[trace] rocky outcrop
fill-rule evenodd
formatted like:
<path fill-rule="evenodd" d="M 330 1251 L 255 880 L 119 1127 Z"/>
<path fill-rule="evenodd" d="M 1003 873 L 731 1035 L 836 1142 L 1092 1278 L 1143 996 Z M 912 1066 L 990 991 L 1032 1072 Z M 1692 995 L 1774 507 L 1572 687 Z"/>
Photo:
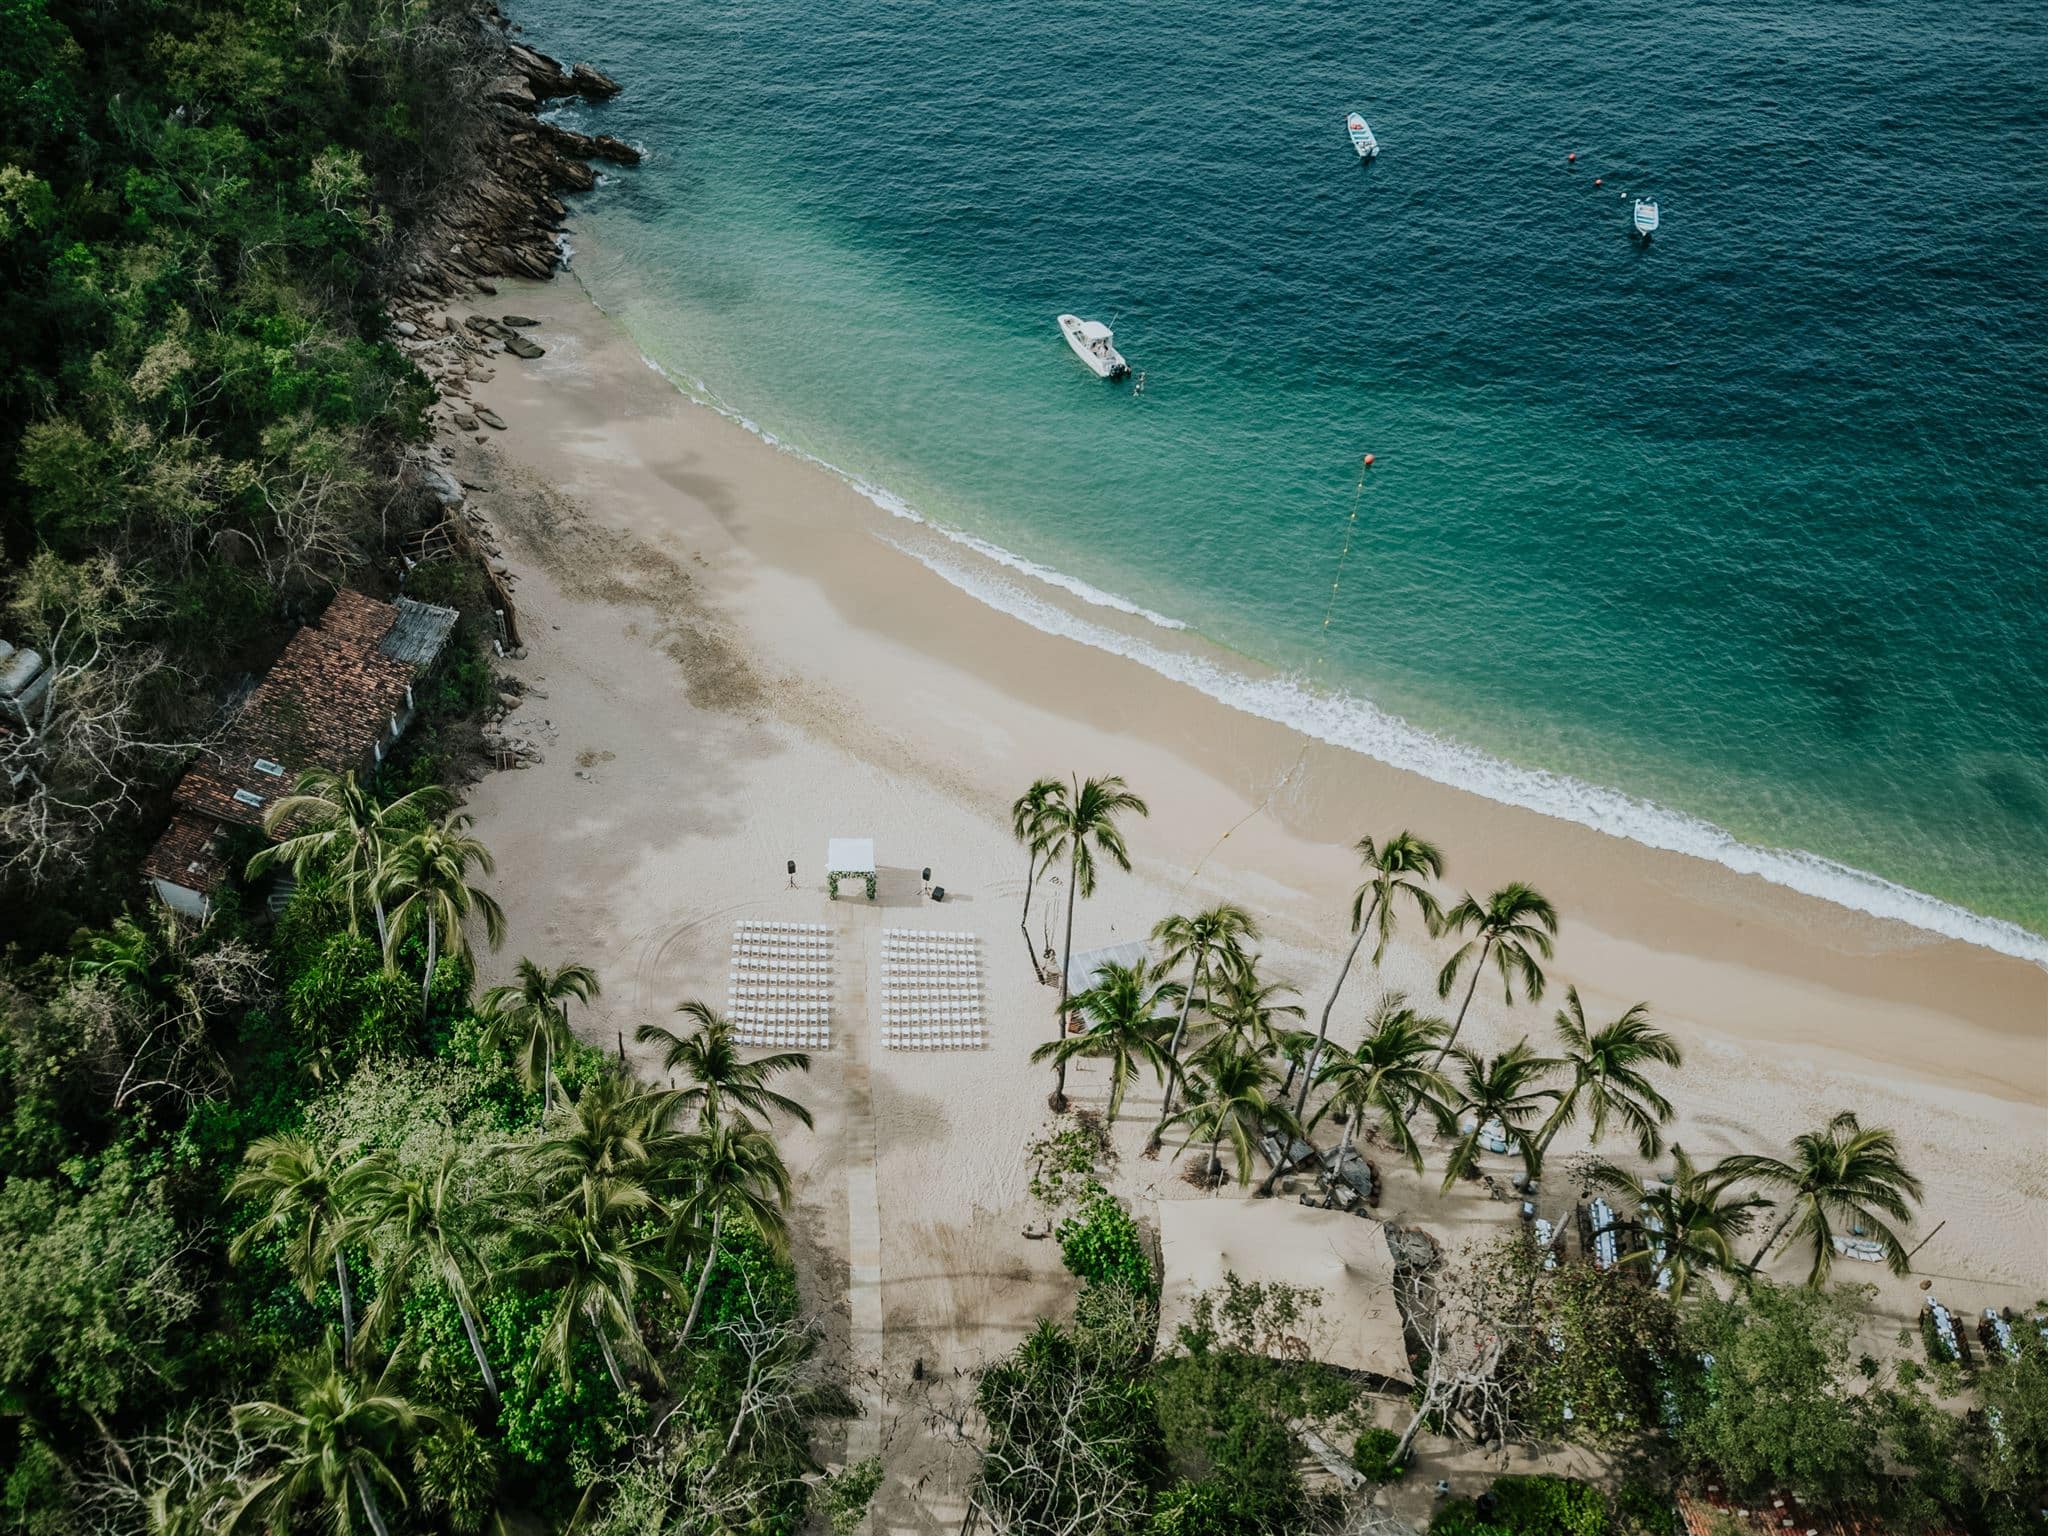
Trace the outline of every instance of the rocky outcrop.
<path fill-rule="evenodd" d="M 560 194 L 589 192 L 599 179 L 590 161 L 637 165 L 641 153 L 616 137 L 584 135 L 534 116 L 546 101 L 573 96 L 600 101 L 618 93 L 619 84 L 585 63 L 566 69 L 560 62 L 511 38 L 504 18 L 493 9 L 480 23 L 498 51 L 499 67 L 484 88 L 474 176 L 452 189 L 399 263 L 393 286 L 394 308 L 403 311 L 410 304 L 438 304 L 475 292 L 490 292 L 489 279 L 503 275 L 549 279 L 559 262 L 559 237 L 567 211 Z"/>
<path fill-rule="evenodd" d="M 471 385 L 492 377 L 485 360 L 540 358 L 546 348 L 513 328 L 534 325 L 527 317 L 468 314 L 460 321 L 450 307 L 477 295 L 496 294 L 491 278 L 551 279 L 560 261 L 560 238 L 567 212 L 562 196 L 591 190 L 599 180 L 591 161 L 637 165 L 641 153 L 614 136 L 581 134 L 535 116 L 547 101 L 565 97 L 606 100 L 621 87 L 586 63 L 570 68 L 512 38 L 506 19 L 493 8 L 479 18 L 490 53 L 478 113 L 473 175 L 446 190 L 431 218 L 386 277 L 392 340 L 427 374 L 442 398 L 435 417 L 462 432 L 506 428 L 502 419 L 468 401 Z"/>

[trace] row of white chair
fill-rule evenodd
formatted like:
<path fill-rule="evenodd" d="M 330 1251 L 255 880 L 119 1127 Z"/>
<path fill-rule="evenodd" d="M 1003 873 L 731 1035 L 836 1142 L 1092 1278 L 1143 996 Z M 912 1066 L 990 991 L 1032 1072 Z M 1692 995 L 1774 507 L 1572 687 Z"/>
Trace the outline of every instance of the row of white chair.
<path fill-rule="evenodd" d="M 743 932 L 760 932 L 829 935 L 832 931 L 827 925 L 810 923 L 775 922 L 756 920 L 745 920 L 736 925 L 737 930 Z"/>
<path fill-rule="evenodd" d="M 983 1048 L 988 1043 L 985 1033 L 977 1028 L 911 1026 L 890 1030 L 884 1029 L 885 1046 L 897 1049 L 938 1049 Z"/>
<path fill-rule="evenodd" d="M 807 1029 L 771 1029 L 740 1033 L 737 1038 L 741 1044 L 787 1048 L 812 1049 L 830 1049 L 830 1031 Z"/>

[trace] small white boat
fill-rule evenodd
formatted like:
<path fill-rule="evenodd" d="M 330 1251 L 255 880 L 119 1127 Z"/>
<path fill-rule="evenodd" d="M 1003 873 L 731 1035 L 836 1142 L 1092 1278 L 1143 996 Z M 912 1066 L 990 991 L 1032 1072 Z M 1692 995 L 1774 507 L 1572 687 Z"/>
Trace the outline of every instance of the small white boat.
<path fill-rule="evenodd" d="M 1379 145 L 1367 121 L 1356 111 L 1347 114 L 1346 128 L 1351 142 L 1361 160 L 1369 160 L 1375 157 L 1379 151 Z"/>
<path fill-rule="evenodd" d="M 1659 208 L 1655 202 L 1637 198 L 1633 204 L 1632 226 L 1635 236 L 1647 242 L 1659 227 Z"/>
<path fill-rule="evenodd" d="M 1130 371 L 1127 362 L 1115 347 L 1111 328 L 1097 321 L 1082 319 L 1072 314 L 1061 314 L 1057 318 L 1060 329 L 1072 349 L 1090 369 L 1100 377 L 1110 379 L 1122 377 Z"/>

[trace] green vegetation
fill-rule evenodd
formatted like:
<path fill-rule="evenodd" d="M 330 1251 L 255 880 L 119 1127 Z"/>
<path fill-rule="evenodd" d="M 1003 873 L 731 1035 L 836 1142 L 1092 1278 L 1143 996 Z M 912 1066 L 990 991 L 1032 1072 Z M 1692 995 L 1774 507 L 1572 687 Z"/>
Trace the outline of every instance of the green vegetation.
<path fill-rule="evenodd" d="M 1672 1536 L 1677 1526 L 1668 1498 L 1627 1486 L 1615 1497 L 1587 1484 L 1559 1476 L 1500 1477 L 1480 1500 L 1450 1500 L 1430 1523 L 1431 1536 Z"/>

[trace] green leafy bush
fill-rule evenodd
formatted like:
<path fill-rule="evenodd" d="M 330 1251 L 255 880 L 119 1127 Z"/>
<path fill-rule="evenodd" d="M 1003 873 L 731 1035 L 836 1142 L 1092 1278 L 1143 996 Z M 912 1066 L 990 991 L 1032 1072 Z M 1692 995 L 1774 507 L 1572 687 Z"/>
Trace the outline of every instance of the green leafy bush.
<path fill-rule="evenodd" d="M 1401 1435 L 1390 1429 L 1374 1425 L 1359 1435 L 1354 1445 L 1352 1456 L 1353 1465 L 1369 1482 L 1383 1484 L 1399 1479 L 1406 1472 L 1406 1461 L 1396 1462 L 1393 1456 L 1400 1443 Z"/>
<path fill-rule="evenodd" d="M 825 1479 L 818 1487 L 816 1497 L 819 1510 L 825 1517 L 833 1536 L 856 1536 L 864 1527 L 869 1507 L 884 1478 L 880 1458 L 868 1458 L 845 1467 L 838 1473 Z"/>
<path fill-rule="evenodd" d="M 1118 1285 L 1140 1294 L 1151 1295 L 1154 1284 L 1152 1270 L 1137 1223 L 1114 1198 L 1105 1193 L 1093 1197 L 1075 1215 L 1062 1222 L 1056 1232 L 1067 1269 L 1084 1280 Z"/>

